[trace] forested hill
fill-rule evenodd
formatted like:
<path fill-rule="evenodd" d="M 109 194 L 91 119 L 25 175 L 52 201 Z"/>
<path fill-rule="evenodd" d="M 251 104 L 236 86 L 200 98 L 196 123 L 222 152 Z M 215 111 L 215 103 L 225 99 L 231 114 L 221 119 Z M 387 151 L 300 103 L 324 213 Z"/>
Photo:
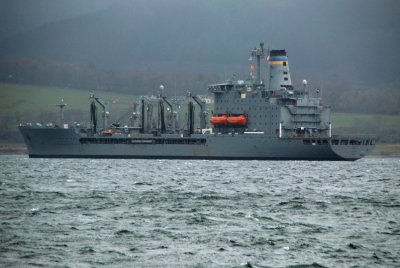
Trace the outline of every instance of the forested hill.
<path fill-rule="evenodd" d="M 96 66 L 101 69 L 126 69 L 145 70 L 149 68 L 158 72 L 184 73 L 205 75 L 216 74 L 225 79 L 234 73 L 240 75 L 246 72 L 248 63 L 249 51 L 261 41 L 271 48 L 286 48 L 290 57 L 290 62 L 296 82 L 304 78 L 330 82 L 334 81 L 347 82 L 358 86 L 377 87 L 400 82 L 398 63 L 400 59 L 397 46 L 400 40 L 398 15 L 399 7 L 397 1 L 347 0 L 328 1 L 312 0 L 296 1 L 282 0 L 278 1 L 272 0 L 235 1 L 227 0 L 212 1 L 178 0 L 135 0 L 110 1 L 110 5 L 90 12 L 49 22 L 39 27 L 28 29 L 24 32 L 12 35 L 4 35 L 0 43 L 0 58 L 9 60 L 30 59 Z M 23 6 L 35 1 L 19 1 Z M 32 5 L 33 13 L 41 5 Z M 1 24 L 7 27 L 7 22 L 2 19 Z M 51 13 L 51 9 L 44 11 Z"/>

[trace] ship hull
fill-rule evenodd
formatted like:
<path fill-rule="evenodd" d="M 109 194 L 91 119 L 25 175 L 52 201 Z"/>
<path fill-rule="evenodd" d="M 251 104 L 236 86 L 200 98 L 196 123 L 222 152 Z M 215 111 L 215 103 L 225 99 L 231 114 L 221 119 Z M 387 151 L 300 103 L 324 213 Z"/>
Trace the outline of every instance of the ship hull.
<path fill-rule="evenodd" d="M 279 138 L 256 133 L 242 134 L 193 134 L 189 139 L 178 135 L 163 135 L 155 137 L 148 135 L 138 136 L 134 138 L 101 137 L 93 138 L 88 138 L 76 133 L 74 129 L 40 128 L 25 126 L 21 126 L 20 131 L 27 145 L 28 153 L 31 158 L 119 158 L 166 159 L 210 159 L 233 160 L 343 160 L 352 161 L 363 157 L 373 149 L 373 145 L 363 143 L 359 144 L 333 145 L 331 139 L 317 140 L 307 140 L 295 138 Z"/>

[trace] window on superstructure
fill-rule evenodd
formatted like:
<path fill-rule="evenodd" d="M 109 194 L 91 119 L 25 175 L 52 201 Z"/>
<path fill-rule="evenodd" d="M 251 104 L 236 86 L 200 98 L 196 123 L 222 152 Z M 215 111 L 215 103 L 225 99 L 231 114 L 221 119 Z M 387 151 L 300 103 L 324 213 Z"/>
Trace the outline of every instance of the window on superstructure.
<path fill-rule="evenodd" d="M 262 98 L 266 98 L 266 94 L 267 96 L 266 92 L 267 91 L 262 91 Z"/>

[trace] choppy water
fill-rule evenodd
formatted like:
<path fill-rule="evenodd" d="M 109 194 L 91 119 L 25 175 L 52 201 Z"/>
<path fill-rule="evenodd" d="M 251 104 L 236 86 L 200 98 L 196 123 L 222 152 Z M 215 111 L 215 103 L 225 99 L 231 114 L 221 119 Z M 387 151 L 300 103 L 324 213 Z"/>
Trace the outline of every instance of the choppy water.
<path fill-rule="evenodd" d="M 124 160 L 58 159 L 29 159 L 25 156 L 0 156 L 0 266 L 123 267 L 382 267 L 395 267 L 400 265 L 400 158 L 368 158 L 353 162 L 260 161 Z"/>

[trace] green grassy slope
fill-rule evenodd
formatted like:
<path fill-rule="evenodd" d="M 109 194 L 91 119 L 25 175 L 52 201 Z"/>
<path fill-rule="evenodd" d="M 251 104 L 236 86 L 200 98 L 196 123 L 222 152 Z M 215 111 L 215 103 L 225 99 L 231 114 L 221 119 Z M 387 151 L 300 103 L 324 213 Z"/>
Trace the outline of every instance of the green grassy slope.
<path fill-rule="evenodd" d="M 371 114 L 362 114 L 340 113 L 334 113 L 332 120 L 333 126 L 338 127 L 348 127 L 360 125 L 374 124 L 378 123 L 384 127 L 388 127 L 395 126 L 400 127 L 400 115 L 393 115 Z"/>
<path fill-rule="evenodd" d="M 55 105 L 63 98 L 69 109 L 84 110 L 88 110 L 90 91 L 77 89 L 27 85 L 7 84 L 0 84 L 0 111 L 3 113 L 21 112 L 25 110 L 33 111 L 46 110 L 54 110 Z M 135 97 L 125 94 L 116 94 L 109 92 L 95 92 L 97 96 L 98 94 L 102 99 L 110 101 L 111 105 L 118 105 L 122 108 L 129 107 Z"/>
<path fill-rule="evenodd" d="M 338 113 L 332 115 L 332 126 L 334 134 L 374 134 L 378 136 L 381 143 L 400 143 L 400 115 L 365 114 Z"/>

